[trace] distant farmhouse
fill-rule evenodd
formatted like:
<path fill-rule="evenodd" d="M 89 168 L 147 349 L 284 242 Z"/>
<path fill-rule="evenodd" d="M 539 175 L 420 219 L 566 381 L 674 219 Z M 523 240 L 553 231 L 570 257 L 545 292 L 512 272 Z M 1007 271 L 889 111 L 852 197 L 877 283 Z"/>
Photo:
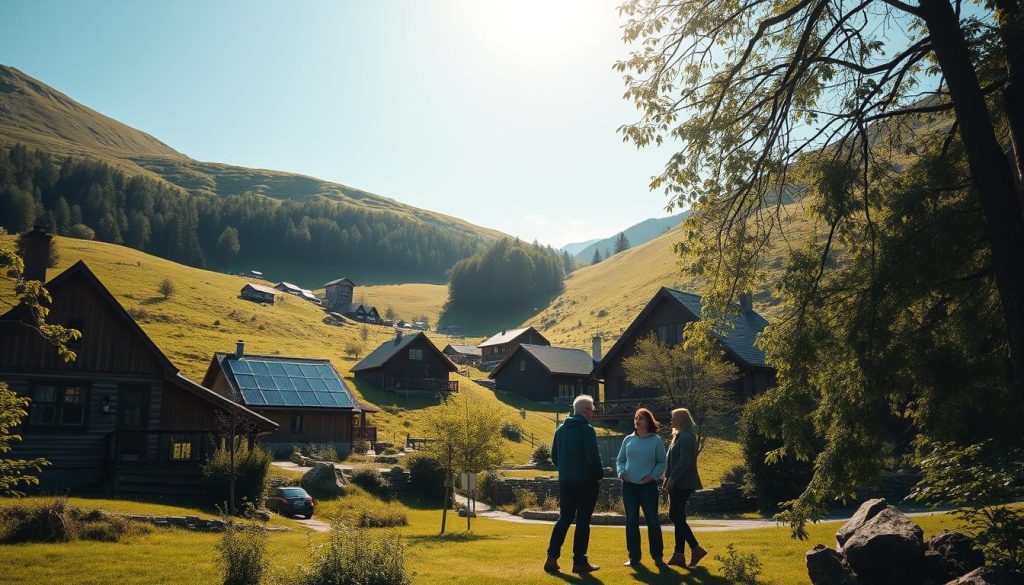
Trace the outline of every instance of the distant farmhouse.
<path fill-rule="evenodd" d="M 513 392 L 534 401 L 553 401 L 570 402 L 577 396 L 585 394 L 597 397 L 598 383 L 593 374 L 595 362 L 591 355 L 580 349 L 552 347 L 544 345 L 520 344 L 487 376 L 495 381 L 497 390 Z"/>
<path fill-rule="evenodd" d="M 58 357 L 55 348 L 32 329 L 19 323 L 26 309 L 18 306 L 0 317 L 0 372 L 15 391 L 32 399 L 26 419 L 15 431 L 23 437 L 6 456 L 21 459 L 44 457 L 52 463 L 40 475 L 40 488 L 47 491 L 88 489 L 126 497 L 141 496 L 169 499 L 194 499 L 206 493 L 199 465 L 209 458 L 226 435 L 246 435 L 250 443 L 278 428 L 272 421 L 188 379 L 164 355 L 83 261 L 78 262 L 45 284 L 52 297 L 48 320 L 80 330 L 83 337 L 73 344 L 78 358 L 69 364 Z M 32 279 L 45 280 L 49 235 L 38 229 L 26 235 L 25 274 Z M 230 419 L 244 423 L 231 429 Z"/>
<path fill-rule="evenodd" d="M 673 289 L 662 287 L 654 296 L 598 364 L 594 374 L 604 382 L 604 407 L 599 416 L 612 416 L 616 411 L 615 402 L 624 403 L 623 411 L 629 411 L 636 399 L 651 397 L 650 391 L 634 387 L 627 380 L 622 360 L 634 353 L 636 341 L 653 334 L 664 344 L 673 345 L 680 343 L 685 324 L 701 319 L 701 298 L 697 295 Z M 754 345 L 755 337 L 764 330 L 769 322 L 753 310 L 751 295 L 743 293 L 729 318 L 731 327 L 717 335 L 726 359 L 737 366 L 741 376 L 729 387 L 738 399 L 746 399 L 775 384 L 775 370 L 766 364 L 764 352 Z"/>
<path fill-rule="evenodd" d="M 241 298 L 256 302 L 273 304 L 279 291 L 273 288 L 257 284 L 247 283 L 241 290 L 240 294 Z"/>
<path fill-rule="evenodd" d="M 355 283 L 347 278 L 340 278 L 328 282 L 324 284 L 326 304 L 330 307 L 346 306 L 353 303 L 353 295 Z"/>
<path fill-rule="evenodd" d="M 348 318 L 356 321 L 374 324 L 381 324 L 382 320 L 376 307 L 355 303 L 336 307 L 336 311 Z"/>
<path fill-rule="evenodd" d="M 418 332 L 408 335 L 403 335 L 401 330 L 396 330 L 396 337 L 383 343 L 351 369 L 356 380 L 368 383 L 378 388 L 402 394 L 453 392 L 458 391 L 458 381 L 449 380 L 451 372 L 457 371 L 456 367 L 431 341 L 424 333 Z"/>
<path fill-rule="evenodd" d="M 482 352 L 477 346 L 448 344 L 442 351 L 453 363 L 464 365 L 474 365 L 480 363 Z"/>
<path fill-rule="evenodd" d="M 309 289 L 304 289 L 294 284 L 282 281 L 274 286 L 275 289 L 304 299 L 318 305 L 322 304 L 322 300 L 317 297 Z"/>
<path fill-rule="evenodd" d="M 203 380 L 204 386 L 223 396 L 240 403 L 278 424 L 278 430 L 260 438 L 276 454 L 290 450 L 292 445 L 306 443 L 331 444 L 341 456 L 348 453 L 354 440 L 376 441 L 376 429 L 367 425 L 366 414 L 377 410 L 359 404 L 339 374 L 328 360 L 322 359 L 253 355 L 244 353 L 244 342 L 238 341 L 235 353 L 215 353 Z"/>
<path fill-rule="evenodd" d="M 550 345 L 550 342 L 532 326 L 524 328 L 509 330 L 504 330 L 481 343 L 477 346 L 481 351 L 481 368 L 489 368 L 498 364 L 521 344 Z"/>

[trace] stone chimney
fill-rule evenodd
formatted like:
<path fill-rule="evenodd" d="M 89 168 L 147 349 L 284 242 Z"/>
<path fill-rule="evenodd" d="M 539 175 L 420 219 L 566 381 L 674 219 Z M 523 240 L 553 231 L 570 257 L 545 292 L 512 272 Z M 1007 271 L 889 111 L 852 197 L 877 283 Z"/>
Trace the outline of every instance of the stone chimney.
<path fill-rule="evenodd" d="M 23 258 L 24 268 L 22 277 L 26 280 L 36 280 L 42 282 L 46 282 L 46 274 L 49 255 L 49 247 L 53 236 L 46 231 L 45 226 L 36 224 L 33 229 L 23 235 Z"/>
<path fill-rule="evenodd" d="M 242 358 L 244 354 L 244 340 L 237 340 L 236 343 L 235 358 Z"/>
<path fill-rule="evenodd" d="M 739 293 L 738 298 L 738 302 L 740 306 L 744 313 L 749 313 L 753 312 L 752 301 L 752 293 L 748 291 L 748 292 Z"/>
<path fill-rule="evenodd" d="M 597 362 L 601 361 L 602 357 L 601 338 L 599 335 L 594 335 L 592 339 L 592 357 L 593 361 Z"/>

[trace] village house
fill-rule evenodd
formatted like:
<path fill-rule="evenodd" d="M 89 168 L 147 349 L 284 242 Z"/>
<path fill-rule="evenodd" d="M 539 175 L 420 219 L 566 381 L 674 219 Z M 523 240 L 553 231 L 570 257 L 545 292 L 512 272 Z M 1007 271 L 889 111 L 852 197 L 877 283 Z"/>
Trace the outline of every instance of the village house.
<path fill-rule="evenodd" d="M 201 384 L 219 394 L 240 403 L 278 424 L 277 430 L 261 437 L 261 441 L 278 456 L 291 450 L 292 445 L 313 443 L 331 444 L 342 457 L 351 450 L 353 441 L 364 440 L 376 442 L 376 428 L 367 425 L 366 414 L 377 410 L 358 403 L 350 390 L 328 359 L 319 359 L 245 354 L 244 342 L 238 340 L 235 353 L 215 353 Z"/>
<path fill-rule="evenodd" d="M 480 363 L 482 352 L 477 346 L 448 344 L 442 351 L 452 362 L 461 365 L 474 365 Z"/>
<path fill-rule="evenodd" d="M 199 467 L 229 435 L 246 435 L 250 442 L 278 428 L 274 422 L 200 385 L 183 375 L 151 340 L 83 261 L 79 261 L 45 284 L 52 298 L 48 321 L 80 330 L 83 336 L 72 345 L 78 359 L 66 364 L 57 354 L 56 348 L 23 323 L 25 307 L 15 307 L 0 318 L 0 370 L 2 377 L 16 392 L 32 399 L 27 417 L 15 431 L 23 437 L 6 456 L 18 459 L 46 458 L 50 463 L 39 476 L 42 491 L 68 490 L 112 493 L 120 497 L 140 496 L 170 499 L 190 499 L 202 496 L 206 490 Z M 44 281 L 46 276 L 46 257 L 50 235 L 37 228 L 25 236 L 25 278 Z"/>
<path fill-rule="evenodd" d="M 240 291 L 241 298 L 256 302 L 274 304 L 278 291 L 273 288 L 257 284 L 247 283 Z"/>
<path fill-rule="evenodd" d="M 403 394 L 454 392 L 458 390 L 458 381 L 449 380 L 451 372 L 457 371 L 456 367 L 421 331 L 406 336 L 398 329 L 393 339 L 384 342 L 351 369 L 356 380 L 367 383 L 381 389 Z"/>
<path fill-rule="evenodd" d="M 598 417 L 615 418 L 628 411 L 630 417 L 639 400 L 652 398 L 659 391 L 637 388 L 627 381 L 623 360 L 634 353 L 637 340 L 655 334 L 661 343 L 672 346 L 681 342 L 685 324 L 701 319 L 701 298 L 697 295 L 662 286 L 596 366 L 595 375 L 604 382 L 603 402 L 599 407 Z M 756 336 L 764 330 L 769 322 L 753 310 L 751 294 L 742 294 L 729 317 L 730 326 L 717 334 L 725 359 L 735 364 L 739 371 L 739 377 L 729 388 L 738 400 L 744 400 L 775 384 L 775 370 L 766 364 L 764 352 L 754 345 Z M 599 355 L 600 349 L 595 346 L 595 353 Z"/>
<path fill-rule="evenodd" d="M 309 289 L 304 289 L 294 284 L 282 281 L 274 286 L 275 289 L 304 299 L 318 305 L 322 304 L 322 300 L 317 297 Z"/>
<path fill-rule="evenodd" d="M 592 376 L 595 364 L 592 356 L 583 350 L 542 345 L 520 344 L 487 376 L 495 381 L 497 390 L 513 392 L 530 400 L 569 402 L 581 394 L 598 395 L 598 381 Z"/>
<path fill-rule="evenodd" d="M 529 327 L 510 330 L 503 330 L 476 346 L 481 349 L 481 362 L 480 367 L 486 369 L 498 364 L 521 344 L 550 345 L 549 341 L 533 327 Z"/>
<path fill-rule="evenodd" d="M 325 298 L 327 305 L 335 310 L 339 307 L 347 306 L 353 303 L 355 283 L 347 278 L 340 278 L 325 283 Z"/>
<path fill-rule="evenodd" d="M 376 324 L 381 324 L 382 320 L 379 313 L 375 307 L 356 303 L 336 307 L 337 311 L 346 317 L 361 322 Z"/>

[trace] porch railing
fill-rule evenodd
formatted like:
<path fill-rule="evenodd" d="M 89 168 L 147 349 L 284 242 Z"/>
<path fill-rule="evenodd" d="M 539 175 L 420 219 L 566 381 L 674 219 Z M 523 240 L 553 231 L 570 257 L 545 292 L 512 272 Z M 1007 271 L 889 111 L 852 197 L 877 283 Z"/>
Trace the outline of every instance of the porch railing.
<path fill-rule="evenodd" d="M 223 434 L 207 431 L 140 430 L 121 430 L 110 433 L 107 442 L 108 461 L 117 464 L 149 464 L 200 463 L 209 459 L 222 442 Z M 244 440 L 251 446 L 254 442 L 255 437 L 248 437 Z"/>
<path fill-rule="evenodd" d="M 387 377 L 385 380 L 385 390 L 405 390 L 420 391 L 443 392 L 457 392 L 459 382 L 441 379 L 400 377 Z"/>

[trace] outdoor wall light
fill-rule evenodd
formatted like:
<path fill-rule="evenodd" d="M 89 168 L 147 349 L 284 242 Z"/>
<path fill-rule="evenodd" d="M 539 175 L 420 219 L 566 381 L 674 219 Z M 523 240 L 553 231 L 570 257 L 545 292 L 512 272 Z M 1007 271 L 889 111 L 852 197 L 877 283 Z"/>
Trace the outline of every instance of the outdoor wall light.
<path fill-rule="evenodd" d="M 101 402 L 101 410 L 103 414 L 110 414 L 112 411 L 112 404 L 109 396 L 105 396 Z"/>

